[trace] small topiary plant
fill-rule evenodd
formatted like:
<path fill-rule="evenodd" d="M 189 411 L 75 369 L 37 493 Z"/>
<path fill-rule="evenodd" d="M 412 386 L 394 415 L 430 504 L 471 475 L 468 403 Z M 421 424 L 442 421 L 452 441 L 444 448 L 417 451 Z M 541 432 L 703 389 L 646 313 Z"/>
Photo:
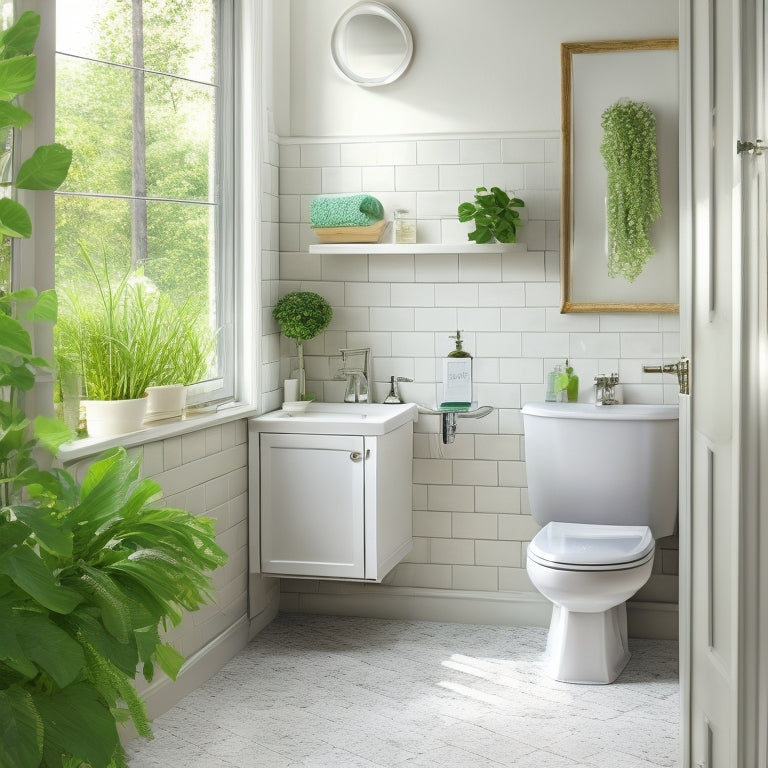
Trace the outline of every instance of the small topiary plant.
<path fill-rule="evenodd" d="M 297 347 L 299 378 L 300 399 L 313 399 L 308 397 L 305 390 L 305 381 L 303 351 L 303 342 L 314 338 L 329 325 L 333 314 L 332 309 L 326 300 L 314 292 L 296 291 L 287 294 L 278 301 L 273 311 L 273 317 L 279 324 L 284 335 L 295 340 Z"/>
<path fill-rule="evenodd" d="M 630 282 L 635 281 L 655 251 L 649 237 L 651 225 L 662 213 L 659 191 L 656 124 L 655 115 L 647 104 L 621 100 L 606 109 L 602 114 L 603 139 L 600 148 L 607 174 L 608 273 L 610 277 L 622 276 Z"/>
<path fill-rule="evenodd" d="M 510 198 L 506 192 L 498 187 L 492 187 L 489 193 L 486 187 L 477 187 L 475 197 L 475 203 L 469 202 L 461 203 L 458 208 L 459 222 L 474 221 L 476 229 L 468 234 L 468 238 L 478 243 L 489 243 L 495 238 L 498 242 L 507 243 L 516 243 L 516 233 L 517 227 L 523 224 L 516 209 L 525 205 L 521 199 L 516 197 Z"/>

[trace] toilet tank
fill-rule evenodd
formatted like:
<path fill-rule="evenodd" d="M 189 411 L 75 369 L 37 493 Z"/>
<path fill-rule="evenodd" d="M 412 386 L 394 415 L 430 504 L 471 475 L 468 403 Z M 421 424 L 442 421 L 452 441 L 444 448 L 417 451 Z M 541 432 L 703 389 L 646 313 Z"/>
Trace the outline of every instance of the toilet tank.
<path fill-rule="evenodd" d="M 525 439 L 525 457 L 531 515 L 541 526 L 553 521 L 588 523 L 649 526 L 655 538 L 671 535 L 675 530 L 678 496 L 678 407 L 674 405 L 630 405 L 598 406 L 587 403 L 527 403 L 522 410 Z"/>

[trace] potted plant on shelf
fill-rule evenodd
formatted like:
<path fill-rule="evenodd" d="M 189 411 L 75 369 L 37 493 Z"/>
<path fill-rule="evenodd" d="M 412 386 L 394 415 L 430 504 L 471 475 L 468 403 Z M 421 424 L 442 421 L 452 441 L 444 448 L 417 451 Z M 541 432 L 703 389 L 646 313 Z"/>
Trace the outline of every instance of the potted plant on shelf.
<path fill-rule="evenodd" d="M 516 243 L 516 229 L 523 224 L 516 208 L 524 207 L 524 202 L 519 198 L 510 196 L 503 190 L 498 187 L 491 187 L 490 193 L 485 187 L 477 187 L 475 196 L 475 202 L 465 202 L 458 205 L 459 222 L 473 222 L 476 229 L 468 234 L 468 238 L 478 243 L 487 243 L 495 240 L 502 243 Z"/>
<path fill-rule="evenodd" d="M 314 400 L 314 394 L 306 394 L 306 379 L 304 367 L 303 342 L 314 338 L 327 327 L 331 320 L 333 314 L 332 309 L 326 300 L 316 293 L 303 291 L 295 291 L 287 294 L 279 299 L 273 311 L 273 316 L 280 326 L 283 335 L 296 341 L 298 361 L 299 400 Z"/>
<path fill-rule="evenodd" d="M 56 292 L 27 288 L 0 297 L 0 627 L 0 765 L 18 768 L 63 767 L 126 768 L 117 725 L 132 720 L 139 735 L 151 735 L 144 704 L 132 685 L 140 666 L 144 677 L 151 680 L 156 666 L 175 678 L 183 658 L 159 637 L 159 622 L 178 624 L 184 610 L 194 610 L 212 596 L 208 571 L 224 563 L 226 556 L 215 542 L 213 522 L 179 510 L 153 507 L 160 489 L 153 480 L 139 480 L 139 463 L 130 460 L 123 448 L 112 448 L 92 465 L 81 485 L 63 469 L 41 470 L 35 459 L 43 447 L 55 452 L 71 433 L 58 419 L 39 416 L 30 421 L 20 404 L 47 362 L 34 354 L 29 323 L 56 322 Z M 0 115 L 15 122 L 21 110 L 9 101 L 34 85 L 34 61 L 29 76 L 18 78 L 28 64 L 41 22 L 38 14 L 26 12 L 0 36 L 0 62 L 11 61 L 12 67 L 0 66 Z M 58 144 L 36 150 L 32 167 L 22 164 L 16 182 L 32 189 L 56 189 L 65 178 L 72 154 Z M 0 200 L 0 231 L 4 237 L 30 237 L 32 226 L 26 209 L 8 196 Z"/>

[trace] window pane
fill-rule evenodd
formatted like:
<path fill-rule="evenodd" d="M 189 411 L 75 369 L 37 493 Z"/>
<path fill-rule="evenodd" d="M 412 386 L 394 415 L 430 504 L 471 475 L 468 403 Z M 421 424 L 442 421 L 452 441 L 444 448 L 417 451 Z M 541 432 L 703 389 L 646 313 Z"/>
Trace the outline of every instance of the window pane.
<path fill-rule="evenodd" d="M 129 66 L 137 66 L 209 83 L 215 82 L 214 34 L 215 30 L 214 4 L 176 0 L 57 0 L 57 50 L 63 53 Z M 134 52 L 132 40 L 134 9 L 143 23 L 135 28 L 144 37 L 140 55 Z M 143 57 L 143 61 L 134 59 L 137 55 Z"/>
<path fill-rule="evenodd" d="M 74 150 L 72 166 L 62 190 L 117 195 L 132 195 L 132 143 L 133 71 L 61 56 L 57 59 L 57 140 Z M 214 88 L 170 77 L 149 74 L 144 76 L 144 123 L 146 154 L 146 187 L 141 192 L 147 196 L 209 201 L 212 185 L 209 180 L 214 149 L 215 119 Z"/>
<path fill-rule="evenodd" d="M 132 126 L 131 115 L 132 86 L 130 70 L 64 57 L 57 57 L 56 140 L 73 150 L 73 159 L 69 174 L 61 190 L 121 195 L 131 195 Z"/>
<path fill-rule="evenodd" d="M 56 194 L 56 284 L 65 290 L 88 291 L 80 250 L 82 244 L 97 262 L 106 257 L 115 277 L 131 271 L 151 281 L 157 289 L 180 304 L 193 305 L 206 329 L 218 331 L 218 346 L 211 374 L 216 380 L 202 388 L 199 398 L 231 396 L 232 374 L 231 301 L 221 301 L 222 285 L 231 286 L 232 257 L 231 246 L 222 254 L 220 227 L 231 244 L 231 212 L 222 212 L 218 178 L 232 179 L 232 170 L 219 171 L 222 119 L 228 136 L 232 136 L 232 116 L 219 114 L 219 83 L 215 82 L 217 12 L 223 4 L 230 36 L 231 6 L 227 0 L 57 0 L 56 113 L 56 139 L 73 149 L 72 169 L 64 186 Z M 227 62 L 225 90 L 231 95 L 231 65 Z"/>
<path fill-rule="evenodd" d="M 131 200 L 60 195 L 56 197 L 56 286 L 62 290 L 81 292 L 91 283 L 80 254 L 81 247 L 85 248 L 96 261 L 100 261 L 105 253 L 115 278 L 130 270 L 136 270 L 152 281 L 159 291 L 174 298 L 179 304 L 189 302 L 213 331 L 216 327 L 216 281 L 215 261 L 210 252 L 211 244 L 215 241 L 213 208 L 207 205 L 159 202 L 147 204 L 147 259 L 140 264 L 132 264 L 131 237 Z"/>

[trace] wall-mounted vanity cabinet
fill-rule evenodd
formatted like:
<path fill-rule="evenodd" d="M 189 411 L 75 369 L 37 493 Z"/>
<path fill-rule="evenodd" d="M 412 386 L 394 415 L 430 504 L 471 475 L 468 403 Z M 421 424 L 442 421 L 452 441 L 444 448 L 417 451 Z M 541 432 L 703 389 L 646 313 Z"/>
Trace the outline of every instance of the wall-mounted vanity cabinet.
<path fill-rule="evenodd" d="M 250 498 L 250 571 L 274 576 L 379 581 L 410 551 L 412 544 L 412 468 L 413 424 L 417 410 L 415 405 L 312 404 L 303 415 L 291 416 L 280 410 L 249 421 Z"/>

